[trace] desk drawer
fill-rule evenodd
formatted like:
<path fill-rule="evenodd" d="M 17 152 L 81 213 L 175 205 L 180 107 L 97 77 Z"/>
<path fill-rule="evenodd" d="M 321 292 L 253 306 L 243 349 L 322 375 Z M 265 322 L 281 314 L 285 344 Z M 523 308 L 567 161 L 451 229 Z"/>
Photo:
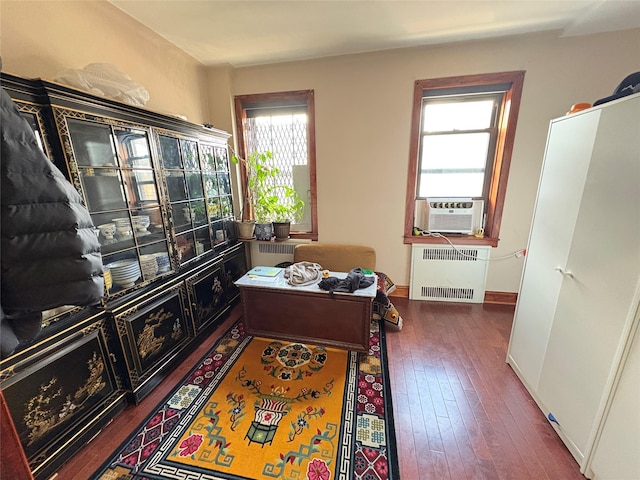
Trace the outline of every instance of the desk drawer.
<path fill-rule="evenodd" d="M 249 333 L 255 336 L 311 343 L 357 351 L 368 351 L 369 345 L 370 324 L 372 312 L 372 298 L 367 297 L 338 295 L 332 296 L 314 293 L 293 292 L 243 287 L 241 293 L 245 314 L 245 325 Z"/>

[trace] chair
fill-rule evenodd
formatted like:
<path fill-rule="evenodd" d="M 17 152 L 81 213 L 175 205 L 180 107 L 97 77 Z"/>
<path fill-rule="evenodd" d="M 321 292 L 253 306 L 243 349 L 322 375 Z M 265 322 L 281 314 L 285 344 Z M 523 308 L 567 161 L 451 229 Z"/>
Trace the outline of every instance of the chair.
<path fill-rule="evenodd" d="M 348 272 L 353 268 L 360 267 L 368 270 L 375 271 L 376 261 L 376 253 L 374 248 L 368 246 L 358 245 L 325 243 L 311 242 L 313 243 L 296 244 L 294 251 L 294 263 L 305 261 L 319 264 L 324 269 L 336 272 Z"/>

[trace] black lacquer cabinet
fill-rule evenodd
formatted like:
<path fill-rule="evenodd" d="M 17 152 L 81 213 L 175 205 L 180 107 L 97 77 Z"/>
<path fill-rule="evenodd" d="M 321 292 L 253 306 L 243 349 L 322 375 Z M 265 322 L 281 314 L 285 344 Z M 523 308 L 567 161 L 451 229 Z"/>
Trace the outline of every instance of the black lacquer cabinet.
<path fill-rule="evenodd" d="M 47 478 L 82 444 L 89 440 L 126 406 L 124 386 L 115 370 L 113 354 L 108 347 L 108 336 L 107 315 L 103 312 L 94 312 L 83 319 L 71 329 L 64 330 L 43 339 L 12 359 L 4 362 L 0 378 L 0 384 L 15 427 L 35 478 Z"/>
<path fill-rule="evenodd" d="M 168 371 L 197 346 L 200 339 L 217 327 L 239 297 L 233 281 L 247 272 L 244 244 L 237 240 L 226 132 L 88 94 L 71 88 L 36 79 L 25 79 L 2 73 L 2 86 L 10 95 L 35 134 L 45 154 L 54 163 L 81 194 L 93 220 L 105 267 L 105 294 L 101 308 L 62 307 L 44 313 L 43 328 L 37 338 L 0 362 L 0 385 L 34 476 L 38 479 L 47 478 L 83 443 L 94 436 L 129 403 L 139 403 L 166 375 Z"/>

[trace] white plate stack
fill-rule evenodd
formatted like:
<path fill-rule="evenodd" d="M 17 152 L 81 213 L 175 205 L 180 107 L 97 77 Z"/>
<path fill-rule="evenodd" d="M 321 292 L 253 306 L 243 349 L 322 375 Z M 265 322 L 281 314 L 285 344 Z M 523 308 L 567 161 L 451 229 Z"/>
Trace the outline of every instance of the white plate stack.
<path fill-rule="evenodd" d="M 155 278 L 158 272 L 158 266 L 155 254 L 146 254 L 140 256 L 140 260 L 141 270 L 145 280 L 150 280 Z"/>
<path fill-rule="evenodd" d="M 140 266 L 136 259 L 125 259 L 107 264 L 106 267 L 110 269 L 112 277 L 114 283 L 124 288 L 128 288 L 134 285 L 136 281 L 140 277 L 141 273 Z"/>

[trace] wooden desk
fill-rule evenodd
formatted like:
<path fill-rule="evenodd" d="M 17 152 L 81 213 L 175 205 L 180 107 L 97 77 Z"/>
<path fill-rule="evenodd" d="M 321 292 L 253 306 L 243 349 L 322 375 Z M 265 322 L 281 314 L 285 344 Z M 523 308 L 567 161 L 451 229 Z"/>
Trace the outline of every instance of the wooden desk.
<path fill-rule="evenodd" d="M 330 293 L 319 288 L 317 284 L 309 286 L 288 286 L 282 270 L 275 279 L 246 275 L 235 282 L 239 288 L 244 311 L 244 324 L 248 333 L 255 336 L 320 345 L 361 352 L 368 352 L 369 348 L 370 324 L 372 316 L 372 303 L 376 294 L 377 282 L 376 278 L 371 286 L 352 293 Z M 331 276 L 345 278 L 347 273 L 331 272 Z"/>

